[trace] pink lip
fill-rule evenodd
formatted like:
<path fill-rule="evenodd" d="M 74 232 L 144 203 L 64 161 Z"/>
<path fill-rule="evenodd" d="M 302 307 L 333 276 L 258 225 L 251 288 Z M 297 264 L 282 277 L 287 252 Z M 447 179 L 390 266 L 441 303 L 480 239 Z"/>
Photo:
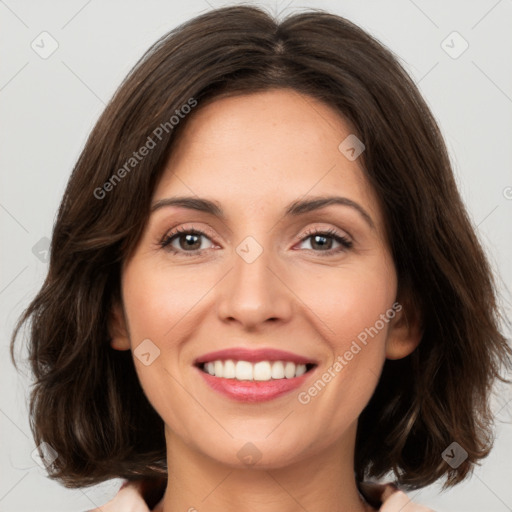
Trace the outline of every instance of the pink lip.
<path fill-rule="evenodd" d="M 208 362 L 218 360 L 226 360 L 231 359 L 236 361 L 241 360 L 250 362 L 267 361 L 289 361 L 298 364 L 317 364 L 317 362 L 309 358 L 295 354 L 291 352 L 268 348 L 266 349 L 249 349 L 238 347 L 211 352 L 197 358 L 194 362 L 196 366 Z"/>
<path fill-rule="evenodd" d="M 268 401 L 290 392 L 296 389 L 304 383 L 314 371 L 313 369 L 298 377 L 279 379 L 267 381 L 239 381 L 235 379 L 231 379 L 215 377 L 195 367 L 210 388 L 234 400 L 241 402 L 259 402 Z"/>

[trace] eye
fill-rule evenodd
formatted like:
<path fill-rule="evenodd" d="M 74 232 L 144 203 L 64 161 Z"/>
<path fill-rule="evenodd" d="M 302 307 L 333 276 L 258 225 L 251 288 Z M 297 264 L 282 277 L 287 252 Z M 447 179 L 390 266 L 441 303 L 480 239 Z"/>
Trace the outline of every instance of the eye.
<path fill-rule="evenodd" d="M 205 232 L 195 228 L 176 228 L 164 236 L 160 242 L 161 247 L 173 253 L 188 256 L 195 256 L 212 247 L 205 247 L 203 244 L 204 239 L 211 241 Z M 309 242 L 310 247 L 305 249 L 319 253 L 323 256 L 327 256 L 345 251 L 353 246 L 353 242 L 345 236 L 334 229 L 323 230 L 315 228 L 298 237 L 302 243 Z M 334 244 L 338 244 L 338 247 L 333 247 Z"/>
<path fill-rule="evenodd" d="M 322 230 L 314 228 L 314 229 L 307 232 L 306 234 L 299 237 L 302 242 L 309 242 L 310 248 L 307 249 L 323 253 L 322 256 L 326 256 L 345 251 L 353 246 L 353 242 L 343 235 L 332 228 L 327 230 Z M 333 248 L 333 244 L 337 244 L 339 244 L 339 248 Z"/>
<path fill-rule="evenodd" d="M 210 247 L 204 247 L 201 238 L 210 240 L 204 232 L 194 228 L 190 229 L 184 228 L 182 229 L 178 228 L 166 234 L 160 242 L 161 247 L 174 253 L 179 253 L 188 256 L 198 255 L 197 254 Z"/>

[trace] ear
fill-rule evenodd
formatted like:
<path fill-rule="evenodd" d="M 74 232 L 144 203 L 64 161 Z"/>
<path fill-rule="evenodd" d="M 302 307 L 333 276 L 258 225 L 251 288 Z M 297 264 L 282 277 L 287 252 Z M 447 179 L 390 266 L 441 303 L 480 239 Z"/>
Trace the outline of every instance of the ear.
<path fill-rule="evenodd" d="M 124 310 L 118 302 L 112 308 L 108 322 L 108 326 L 110 338 L 110 344 L 113 349 L 118 350 L 129 350 L 131 347 Z"/>
<path fill-rule="evenodd" d="M 417 309 L 410 303 L 405 302 L 405 305 L 397 301 L 394 308 L 395 312 L 395 316 L 390 322 L 386 344 L 386 359 L 400 359 L 405 357 L 412 353 L 420 343 L 423 333 L 420 315 Z"/>

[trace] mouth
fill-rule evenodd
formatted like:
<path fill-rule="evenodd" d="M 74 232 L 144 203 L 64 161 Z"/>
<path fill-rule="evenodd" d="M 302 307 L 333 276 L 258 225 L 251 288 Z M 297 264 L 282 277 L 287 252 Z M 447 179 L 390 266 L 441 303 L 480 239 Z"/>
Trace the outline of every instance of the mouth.
<path fill-rule="evenodd" d="M 289 379 L 299 377 L 313 369 L 316 365 L 312 363 L 302 364 L 297 364 L 291 361 L 274 361 L 264 360 L 253 363 L 249 361 L 228 359 L 226 360 L 217 359 L 217 360 L 201 363 L 196 365 L 199 369 L 213 377 L 228 379 L 234 379 L 238 381 L 255 381 L 264 382 L 272 380 L 276 380 Z"/>
<path fill-rule="evenodd" d="M 200 357 L 194 363 L 201 376 L 210 388 L 234 400 L 248 402 L 257 402 L 272 399 L 287 393 L 300 386 L 313 372 L 318 365 L 317 361 L 285 351 L 270 349 L 251 350 L 240 348 L 213 352 Z"/>

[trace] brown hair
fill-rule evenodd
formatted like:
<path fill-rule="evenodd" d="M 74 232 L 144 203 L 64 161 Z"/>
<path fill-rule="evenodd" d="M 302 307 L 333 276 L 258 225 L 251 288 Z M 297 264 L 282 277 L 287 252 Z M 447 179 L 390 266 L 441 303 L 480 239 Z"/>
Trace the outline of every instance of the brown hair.
<path fill-rule="evenodd" d="M 195 101 L 199 106 L 222 95 L 240 94 L 286 87 L 323 101 L 348 121 L 367 148 L 360 158 L 367 177 L 380 199 L 398 277 L 399 295 L 408 315 L 421 317 L 424 333 L 419 347 L 403 360 L 386 360 L 376 391 L 358 420 L 355 466 L 358 481 L 395 471 L 398 482 L 411 488 L 425 486 L 444 476 L 448 486 L 460 482 L 477 461 L 488 454 L 492 441 L 489 396 L 494 379 L 500 378 L 501 364 L 509 365 L 512 352 L 499 328 L 500 318 L 493 275 L 459 196 L 440 130 L 415 85 L 389 50 L 348 20 L 319 10 L 295 14 L 278 23 L 259 8 L 240 6 L 214 10 L 183 24 L 159 40 L 146 52 L 121 85 L 91 133 L 70 178 L 54 226 L 48 275 L 40 291 L 18 322 L 10 349 L 14 361 L 14 343 L 22 325 L 30 319 L 29 358 L 35 379 L 30 405 L 32 430 L 36 443 L 48 442 L 59 455 L 48 471 L 68 487 L 90 485 L 116 476 L 129 479 L 166 477 L 166 455 L 163 423 L 146 398 L 137 379 L 131 353 L 113 350 L 109 345 L 108 324 L 110 307 L 120 296 L 120 267 L 133 251 L 147 220 L 151 197 L 177 135 L 187 123 L 186 115 L 173 127 L 169 120 Z M 469 453 L 467 459 L 454 469 L 440 455 L 455 440 Z M 162 127 L 159 140 L 147 155 L 130 168 L 125 164 Z"/>

